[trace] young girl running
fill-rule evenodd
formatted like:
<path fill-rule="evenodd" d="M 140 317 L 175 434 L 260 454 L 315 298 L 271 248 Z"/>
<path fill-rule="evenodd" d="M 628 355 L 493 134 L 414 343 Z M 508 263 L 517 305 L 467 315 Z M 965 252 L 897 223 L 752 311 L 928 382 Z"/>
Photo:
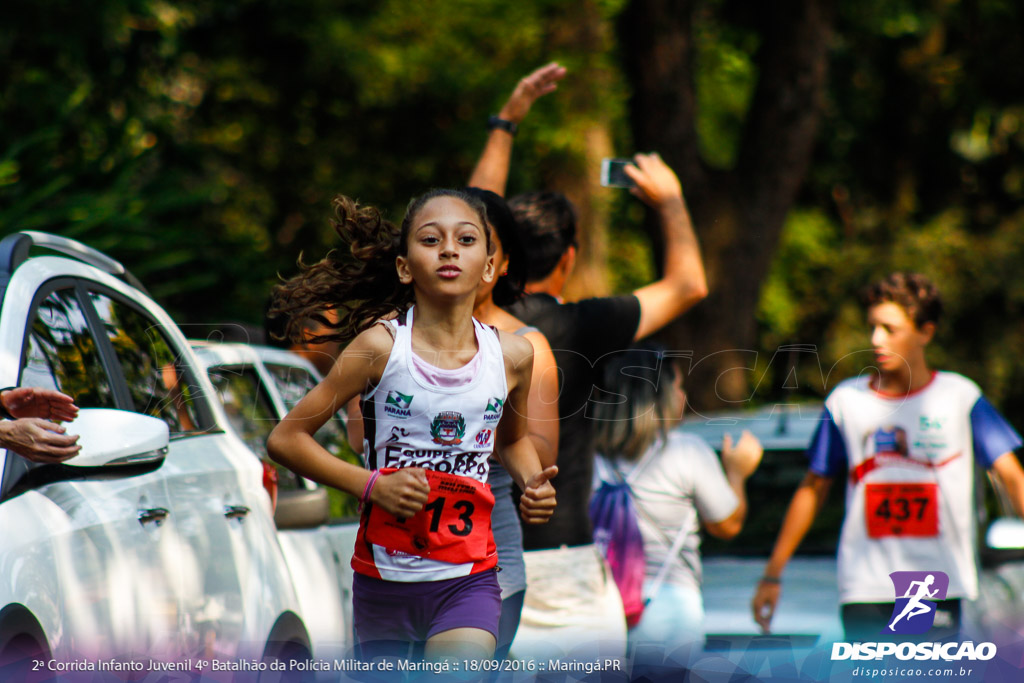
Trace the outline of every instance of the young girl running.
<path fill-rule="evenodd" d="M 354 632 L 363 656 L 396 651 L 393 644 L 422 644 L 426 658 L 492 656 L 500 609 L 500 593 L 494 569 L 498 560 L 489 522 L 494 499 L 487 486 L 488 458 L 497 446 L 503 464 L 524 492 L 519 511 L 527 523 L 545 523 L 554 510 L 553 467 L 543 469 L 528 436 L 526 417 L 533 349 L 527 340 L 492 329 L 473 319 L 472 311 L 479 282 L 494 278 L 494 262 L 485 211 L 477 200 L 456 190 L 437 190 L 412 201 L 398 232 L 374 210 L 341 196 L 335 200 L 336 230 L 349 250 L 334 252 L 284 285 L 277 291 L 278 308 L 298 324 L 311 317 L 338 330 L 334 337 L 349 344 L 324 380 L 294 407 L 267 439 L 272 458 L 308 478 L 352 493 L 364 503 L 352 564 Z M 368 470 L 340 461 L 318 445 L 312 436 L 328 418 L 360 392 L 365 433 L 364 452 Z M 330 323 L 322 313 L 336 310 L 337 323 Z"/>

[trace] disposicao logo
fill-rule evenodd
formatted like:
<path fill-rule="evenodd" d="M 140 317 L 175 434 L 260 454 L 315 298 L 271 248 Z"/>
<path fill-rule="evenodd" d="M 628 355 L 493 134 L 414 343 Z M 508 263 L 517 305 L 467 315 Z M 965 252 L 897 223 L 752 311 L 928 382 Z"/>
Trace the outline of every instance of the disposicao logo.
<path fill-rule="evenodd" d="M 882 633 L 889 634 L 915 635 L 925 633 L 933 626 L 936 612 L 936 601 L 944 600 L 947 595 L 949 580 L 945 573 L 938 571 L 900 571 L 889 574 L 895 589 L 895 605 L 889 623 Z"/>
<path fill-rule="evenodd" d="M 881 635 L 918 635 L 927 632 L 934 624 L 936 613 L 936 602 L 946 599 L 949 582 L 948 575 L 939 571 L 899 571 L 889 574 L 894 586 L 895 604 L 887 626 L 881 631 Z M 900 660 L 933 660 L 954 661 L 962 659 L 972 661 L 993 659 L 997 651 L 995 644 L 986 642 L 976 644 L 972 641 L 954 642 L 833 642 L 831 660 L 879 660 L 887 656 L 894 656 Z"/>

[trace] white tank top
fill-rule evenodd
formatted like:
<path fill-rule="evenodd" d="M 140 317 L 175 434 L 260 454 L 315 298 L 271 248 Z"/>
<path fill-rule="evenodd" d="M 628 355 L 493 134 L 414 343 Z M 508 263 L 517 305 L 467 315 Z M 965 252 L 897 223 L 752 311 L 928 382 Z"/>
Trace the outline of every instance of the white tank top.
<path fill-rule="evenodd" d="M 495 433 L 508 394 L 504 360 L 497 332 L 473 319 L 477 343 L 476 374 L 468 383 L 453 387 L 431 383 L 423 373 L 416 371 L 411 341 L 414 307 L 403 316 L 384 322 L 394 333 L 394 344 L 379 384 L 362 396 L 366 461 L 370 469 L 415 467 L 474 480 L 473 486 L 487 491 L 488 459 L 493 450 Z M 467 515 L 473 507 L 449 494 L 438 495 L 433 481 L 431 499 L 422 515 L 434 520 L 433 527 L 451 528 L 454 534 L 487 543 L 483 558 L 454 564 L 396 550 L 369 540 L 366 533 L 380 542 L 378 511 L 371 522 L 372 505 L 365 506 L 351 566 L 356 572 L 391 581 L 434 581 L 464 576 L 493 567 L 497 559 L 490 527 L 489 506 L 485 515 Z M 461 506 L 455 513 L 450 510 L 452 501 Z M 441 484 L 451 490 L 451 480 Z M 423 359 L 415 359 L 422 367 Z"/>

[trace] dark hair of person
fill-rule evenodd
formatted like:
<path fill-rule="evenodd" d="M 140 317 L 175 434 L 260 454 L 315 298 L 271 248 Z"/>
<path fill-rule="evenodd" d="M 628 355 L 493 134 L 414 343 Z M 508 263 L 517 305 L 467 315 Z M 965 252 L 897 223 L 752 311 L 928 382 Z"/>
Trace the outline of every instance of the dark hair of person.
<path fill-rule="evenodd" d="M 551 192 L 534 192 L 515 196 L 508 201 L 508 205 L 519 224 L 527 255 L 527 282 L 536 282 L 544 279 L 554 270 L 562 256 L 570 246 L 576 246 L 576 211 L 571 202 L 562 194 Z"/>
<path fill-rule="evenodd" d="M 524 247 L 520 228 L 508 205 L 501 196 L 491 191 L 474 187 L 466 187 L 465 191 L 483 202 L 486 208 L 488 221 L 493 228 L 508 260 L 507 274 L 503 276 L 496 272 L 497 281 L 492 291 L 492 297 L 496 305 L 506 306 L 521 298 L 523 294 L 527 276 L 528 259 Z"/>
<path fill-rule="evenodd" d="M 883 279 L 870 285 L 864 293 L 865 308 L 886 302 L 891 302 L 900 306 L 919 329 L 927 323 L 937 324 L 942 314 L 943 306 L 938 290 L 932 281 L 922 274 L 910 272 L 894 272 Z"/>
<path fill-rule="evenodd" d="M 430 200 L 440 197 L 452 197 L 464 202 L 479 215 L 489 254 L 492 249 L 485 206 L 479 199 L 459 190 L 436 189 L 414 198 L 409 204 L 400 228 L 384 218 L 379 210 L 343 195 L 336 196 L 332 202 L 334 213 L 331 223 L 341 242 L 341 246 L 332 250 L 318 263 L 306 264 L 299 258 L 299 273 L 275 286 L 267 315 L 271 318 L 283 316 L 286 321 L 282 336 L 279 326 L 274 333 L 296 342 L 319 343 L 330 341 L 346 343 L 380 319 L 406 310 L 414 301 L 413 287 L 400 282 L 395 265 L 396 257 L 406 255 L 410 229 L 418 214 Z M 303 332 L 311 319 L 334 331 L 311 336 Z M 336 312 L 337 322 L 333 321 L 325 314 L 330 311 Z"/>
<path fill-rule="evenodd" d="M 642 343 L 625 351 L 611 355 L 603 363 L 601 401 L 592 400 L 587 415 L 593 420 L 596 449 L 606 457 L 637 461 L 657 440 L 666 438 L 668 428 L 682 415 L 683 407 L 676 392 L 672 388 L 680 370 L 676 362 L 665 354 L 664 347 L 651 343 Z"/>

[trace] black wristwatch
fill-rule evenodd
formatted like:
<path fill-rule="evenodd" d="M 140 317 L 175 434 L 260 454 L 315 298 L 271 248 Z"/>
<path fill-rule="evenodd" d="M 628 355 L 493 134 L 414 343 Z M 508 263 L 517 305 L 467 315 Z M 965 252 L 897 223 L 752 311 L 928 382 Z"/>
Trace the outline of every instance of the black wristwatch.
<path fill-rule="evenodd" d="M 518 129 L 518 125 L 513 122 L 495 115 L 491 115 L 487 121 L 487 129 L 492 130 L 498 128 L 503 130 L 514 136 Z"/>

